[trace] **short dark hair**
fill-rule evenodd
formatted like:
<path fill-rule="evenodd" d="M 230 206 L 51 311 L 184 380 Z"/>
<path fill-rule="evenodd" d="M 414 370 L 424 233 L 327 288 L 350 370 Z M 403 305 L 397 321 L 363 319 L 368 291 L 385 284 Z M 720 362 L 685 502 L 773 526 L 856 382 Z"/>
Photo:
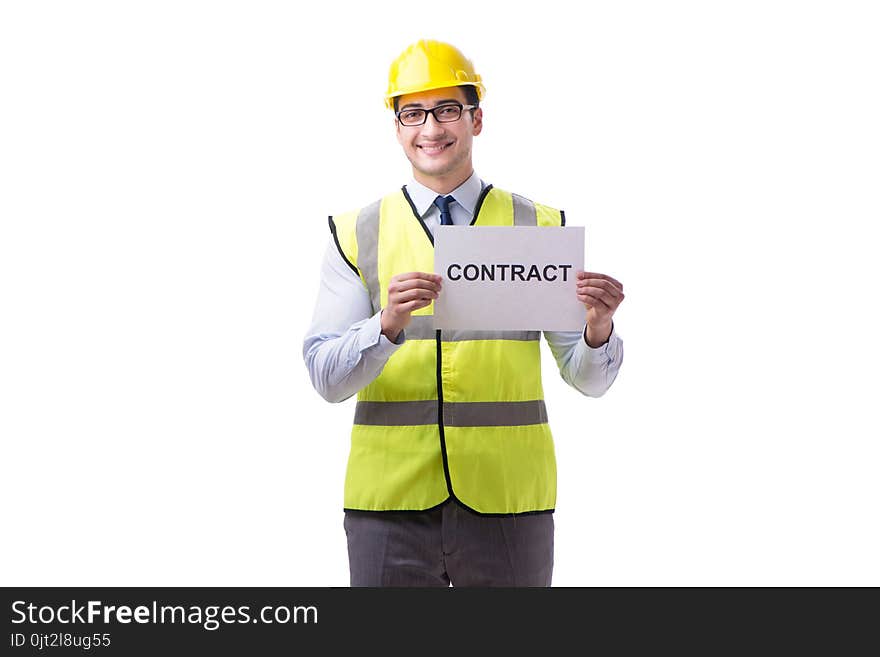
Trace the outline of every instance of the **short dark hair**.
<path fill-rule="evenodd" d="M 473 105 L 476 107 L 471 112 L 473 117 L 475 110 L 479 105 L 479 98 L 476 87 L 472 85 L 460 85 L 456 88 L 462 89 L 465 95 L 467 105 Z M 399 96 L 393 98 L 394 112 L 399 111 Z"/>

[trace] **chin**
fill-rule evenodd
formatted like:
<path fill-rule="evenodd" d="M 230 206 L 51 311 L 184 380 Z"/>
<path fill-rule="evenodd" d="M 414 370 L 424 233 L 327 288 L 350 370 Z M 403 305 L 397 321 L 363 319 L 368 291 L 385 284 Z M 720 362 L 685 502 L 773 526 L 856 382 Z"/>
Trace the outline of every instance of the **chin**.
<path fill-rule="evenodd" d="M 459 165 L 459 162 L 443 161 L 444 162 L 433 161 L 427 162 L 421 161 L 417 167 L 421 171 L 426 174 L 435 175 L 435 176 L 448 174 L 456 170 Z"/>
<path fill-rule="evenodd" d="M 448 167 L 422 167 L 421 171 L 426 174 L 434 176 L 446 175 L 452 171 L 452 169 Z"/>
<path fill-rule="evenodd" d="M 433 176 L 443 175 L 449 172 L 450 168 L 441 166 L 426 166 L 422 163 L 418 162 L 412 162 L 413 167 L 418 171 L 424 175 Z"/>

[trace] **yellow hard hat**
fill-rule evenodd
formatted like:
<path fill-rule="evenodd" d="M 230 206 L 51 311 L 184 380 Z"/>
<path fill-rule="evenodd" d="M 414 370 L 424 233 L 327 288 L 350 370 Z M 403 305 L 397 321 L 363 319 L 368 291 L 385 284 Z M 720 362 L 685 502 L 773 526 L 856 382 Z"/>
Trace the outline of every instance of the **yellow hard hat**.
<path fill-rule="evenodd" d="M 485 90 L 480 75 L 476 74 L 472 63 L 456 48 L 448 43 L 432 40 L 421 40 L 409 46 L 390 66 L 388 90 L 385 95 L 386 108 L 393 109 L 394 98 L 402 95 L 436 89 L 470 84 L 476 88 L 478 99 L 482 100 Z"/>

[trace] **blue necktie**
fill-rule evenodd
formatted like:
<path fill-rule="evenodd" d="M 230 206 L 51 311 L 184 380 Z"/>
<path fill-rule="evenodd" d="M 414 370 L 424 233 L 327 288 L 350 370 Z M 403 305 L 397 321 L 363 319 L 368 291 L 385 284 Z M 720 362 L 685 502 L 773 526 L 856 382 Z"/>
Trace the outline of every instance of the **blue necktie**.
<path fill-rule="evenodd" d="M 440 225 L 452 225 L 451 214 L 449 210 L 449 204 L 455 200 L 452 196 L 439 196 L 434 200 L 434 204 L 440 209 Z"/>

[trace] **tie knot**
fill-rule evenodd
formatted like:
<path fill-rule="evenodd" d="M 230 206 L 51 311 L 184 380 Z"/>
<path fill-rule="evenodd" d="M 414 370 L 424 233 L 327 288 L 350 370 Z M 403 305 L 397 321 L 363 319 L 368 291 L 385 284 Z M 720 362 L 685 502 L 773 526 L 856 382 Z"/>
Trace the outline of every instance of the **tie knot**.
<path fill-rule="evenodd" d="M 440 225 L 451 225 L 453 224 L 449 207 L 451 203 L 455 200 L 452 196 L 437 196 L 433 203 L 440 209 Z"/>
<path fill-rule="evenodd" d="M 448 212 L 450 203 L 456 200 L 451 196 L 437 196 L 435 200 L 434 199 L 434 204 L 439 208 L 441 212 Z"/>

